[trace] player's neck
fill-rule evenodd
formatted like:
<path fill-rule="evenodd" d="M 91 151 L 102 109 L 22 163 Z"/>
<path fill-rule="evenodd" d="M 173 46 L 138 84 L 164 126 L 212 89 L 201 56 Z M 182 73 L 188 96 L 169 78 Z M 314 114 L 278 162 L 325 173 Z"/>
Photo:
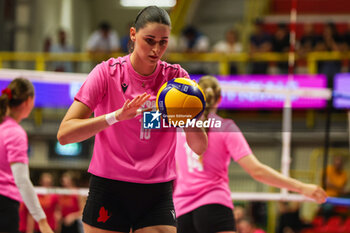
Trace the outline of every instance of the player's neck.
<path fill-rule="evenodd" d="M 147 76 L 152 74 L 155 70 L 157 66 L 157 64 L 145 64 L 145 62 L 139 57 L 134 53 L 133 52 L 130 56 L 130 61 L 133 68 L 137 73 L 143 76 Z"/>
<path fill-rule="evenodd" d="M 8 116 L 15 120 L 17 123 L 20 123 L 22 120 L 23 119 L 20 112 L 16 111 L 9 111 L 9 112 Z"/>

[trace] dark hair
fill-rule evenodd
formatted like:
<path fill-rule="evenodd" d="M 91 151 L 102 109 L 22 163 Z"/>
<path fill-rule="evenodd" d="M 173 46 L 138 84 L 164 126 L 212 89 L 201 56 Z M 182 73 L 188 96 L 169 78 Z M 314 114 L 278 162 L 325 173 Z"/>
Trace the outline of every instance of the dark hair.
<path fill-rule="evenodd" d="M 28 99 L 28 97 L 33 97 L 34 95 L 34 88 L 32 84 L 29 80 L 22 78 L 16 78 L 9 84 L 7 88 L 8 92 L 2 92 L 1 96 L 0 97 L 0 122 L 1 124 L 6 114 L 7 109 L 8 107 L 10 108 L 18 106 Z"/>
<path fill-rule="evenodd" d="M 168 12 L 163 9 L 156 6 L 148 6 L 140 11 L 137 15 L 136 17 L 133 25 L 137 31 L 142 28 L 143 28 L 149 23 L 158 23 L 162 24 L 167 25 L 171 28 L 171 22 Z M 129 39 L 128 48 L 129 46 L 129 52 L 133 52 L 134 46 L 133 42 Z"/>
<path fill-rule="evenodd" d="M 199 35 L 199 32 L 196 27 L 195 27 L 191 25 L 190 25 L 186 27 L 185 27 L 182 32 L 183 35 L 187 35 L 196 36 L 198 33 Z"/>
<path fill-rule="evenodd" d="M 207 75 L 200 78 L 198 82 L 199 85 L 202 89 L 205 95 L 206 99 L 206 104 L 205 109 L 203 113 L 204 119 L 207 120 L 211 109 L 212 109 L 217 102 L 218 100 L 221 96 L 221 88 L 219 83 L 217 79 L 213 76 L 211 76 Z"/>
<path fill-rule="evenodd" d="M 101 22 L 99 25 L 99 29 L 103 30 L 104 31 L 109 31 L 111 27 L 109 23 L 105 21 Z"/>
<path fill-rule="evenodd" d="M 148 6 L 140 11 L 136 17 L 134 24 L 136 31 L 137 31 L 142 28 L 148 23 L 159 23 L 167 25 L 171 28 L 171 21 L 169 16 L 167 12 L 163 9 L 156 6 Z"/>

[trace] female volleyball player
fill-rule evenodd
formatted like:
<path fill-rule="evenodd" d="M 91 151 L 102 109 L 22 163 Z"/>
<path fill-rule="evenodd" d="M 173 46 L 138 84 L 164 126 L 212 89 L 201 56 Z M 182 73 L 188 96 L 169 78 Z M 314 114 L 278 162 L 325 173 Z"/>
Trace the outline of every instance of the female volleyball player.
<path fill-rule="evenodd" d="M 133 231 L 139 233 L 167 232 L 176 233 L 176 219 L 172 199 L 172 182 L 176 176 L 175 163 L 176 129 L 151 130 L 142 128 L 142 116 L 137 114 L 139 108 L 154 107 L 157 92 L 164 83 L 174 78 L 188 76 L 187 72 L 178 65 L 171 65 L 160 60 L 166 49 L 170 33 L 170 18 L 166 11 L 154 6 L 149 6 L 140 11 L 135 20 L 134 25 L 130 30 L 130 38 L 133 43 L 133 51 L 125 57 L 113 58 L 96 66 L 78 92 L 73 103 L 63 120 L 58 132 L 58 140 L 63 144 L 81 141 L 96 135 L 92 159 L 88 170 L 92 175 L 90 182 L 89 195 L 83 213 L 84 229 L 86 233 L 125 232 Z M 203 153 L 207 146 L 207 135 L 201 128 L 196 131 L 186 132 L 188 145 L 197 153 Z M 89 118 L 93 111 L 95 118 Z"/>
<path fill-rule="evenodd" d="M 206 96 L 206 108 L 202 117 L 220 119 L 223 127 L 215 132 L 208 130 L 208 147 L 205 153 L 200 157 L 188 147 L 182 135 L 179 132 L 177 140 L 176 157 L 178 172 L 174 194 L 174 203 L 178 219 L 178 233 L 216 233 L 220 232 L 231 233 L 236 232 L 234 218 L 232 211 L 233 206 L 230 194 L 228 174 L 228 166 L 232 157 L 247 172 L 256 180 L 280 188 L 286 188 L 292 191 L 298 192 L 306 196 L 314 199 L 319 203 L 324 202 L 327 195 L 323 189 L 313 184 L 306 184 L 291 178 L 284 176 L 267 166 L 259 162 L 253 154 L 243 135 L 239 130 L 232 120 L 222 118 L 215 114 L 218 105 L 221 97 L 221 92 L 219 84 L 215 77 L 209 76 L 203 76 L 198 83 L 202 88 Z"/>
<path fill-rule="evenodd" d="M 19 202 L 22 200 L 35 220 L 38 222 L 41 232 L 49 233 L 53 233 L 47 221 L 46 216 L 40 205 L 39 201 L 29 177 L 28 160 L 27 152 L 28 148 L 27 136 L 25 130 L 18 124 L 24 119 L 28 117 L 34 105 L 34 87 L 28 80 L 21 78 L 16 78 L 6 88 L 2 90 L 0 98 L 0 232 L 19 232 Z"/>

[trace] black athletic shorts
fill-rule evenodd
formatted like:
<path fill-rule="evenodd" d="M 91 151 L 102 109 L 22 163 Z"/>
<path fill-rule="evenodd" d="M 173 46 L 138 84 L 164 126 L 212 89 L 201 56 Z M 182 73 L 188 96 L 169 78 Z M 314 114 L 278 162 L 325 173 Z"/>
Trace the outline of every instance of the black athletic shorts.
<path fill-rule="evenodd" d="M 178 226 L 177 233 L 214 233 L 224 231 L 236 231 L 235 222 L 232 209 L 222 205 L 218 204 L 209 204 L 200 207 L 186 214 L 179 216 L 178 221 Z"/>
<path fill-rule="evenodd" d="M 18 233 L 19 231 L 19 202 L 5 196 L 0 195 L 0 232 L 3 233 Z"/>
<path fill-rule="evenodd" d="M 149 184 L 132 183 L 107 179 L 92 175 L 90 182 L 89 192 L 83 215 L 83 222 L 87 224 L 101 229 L 114 231 L 127 232 L 131 229 L 135 230 L 149 226 L 164 225 L 176 226 L 176 217 L 172 197 L 172 181 L 163 183 Z"/>

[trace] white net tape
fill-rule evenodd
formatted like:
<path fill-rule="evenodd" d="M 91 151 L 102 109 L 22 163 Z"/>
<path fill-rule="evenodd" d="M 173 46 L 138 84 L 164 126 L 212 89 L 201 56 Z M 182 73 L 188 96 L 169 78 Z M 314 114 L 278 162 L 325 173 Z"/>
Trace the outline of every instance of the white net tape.
<path fill-rule="evenodd" d="M 40 71 L 26 70 L 16 69 L 0 69 L 0 79 L 5 79 L 7 80 L 16 78 L 21 77 L 26 78 L 32 81 L 52 82 L 57 83 L 63 83 L 80 82 L 84 82 L 87 76 L 87 74 L 77 73 L 58 72 Z"/>
<path fill-rule="evenodd" d="M 280 200 L 287 201 L 313 201 L 313 200 L 302 195 L 296 194 L 286 194 L 276 193 L 244 192 L 239 192 L 235 193 L 231 193 L 231 196 L 233 200 L 239 200 L 262 201 L 276 201 Z M 53 188 L 35 187 L 35 190 L 37 194 L 45 195 L 47 194 L 70 195 L 74 195 L 87 196 L 88 194 L 88 189 L 86 188 L 69 189 L 63 188 Z"/>
<path fill-rule="evenodd" d="M 69 189 L 63 188 L 49 188 L 39 187 L 35 187 L 35 190 L 37 194 L 45 195 L 48 194 L 68 195 L 72 195 L 87 196 L 88 194 L 88 189 L 86 188 Z"/>
<path fill-rule="evenodd" d="M 233 200 L 239 200 L 262 201 L 280 201 L 278 200 L 287 201 L 295 201 L 299 202 L 308 201 L 313 201 L 313 200 L 302 195 L 296 194 L 285 194 L 277 193 L 245 192 L 237 192 L 235 193 L 231 193 L 231 196 Z M 45 195 L 48 194 L 70 195 L 74 195 L 87 196 L 88 194 L 88 189 L 86 188 L 69 189 L 63 188 L 53 188 L 35 187 L 35 190 L 37 194 Z"/>

